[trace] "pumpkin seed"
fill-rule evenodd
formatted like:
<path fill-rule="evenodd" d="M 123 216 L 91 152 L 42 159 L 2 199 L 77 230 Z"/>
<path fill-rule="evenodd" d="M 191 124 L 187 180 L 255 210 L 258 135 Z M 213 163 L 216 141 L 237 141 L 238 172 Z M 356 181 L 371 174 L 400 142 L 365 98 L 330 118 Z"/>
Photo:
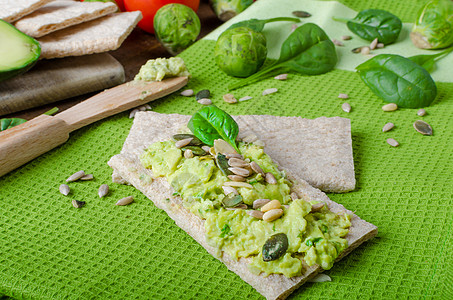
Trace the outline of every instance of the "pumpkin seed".
<path fill-rule="evenodd" d="M 264 214 L 264 213 L 258 210 L 247 210 L 246 213 L 252 217 L 258 219 L 262 219 Z"/>
<path fill-rule="evenodd" d="M 214 148 L 216 152 L 217 153 L 228 154 L 233 153 L 237 153 L 237 151 L 227 142 L 221 139 L 217 139 L 215 140 L 214 141 Z"/>
<path fill-rule="evenodd" d="M 279 80 L 286 80 L 288 76 L 288 74 L 280 74 L 276 76 L 275 75 L 274 79 Z"/>
<path fill-rule="evenodd" d="M 283 210 L 281 209 L 272 209 L 272 210 L 265 212 L 263 216 L 263 220 L 269 222 L 271 222 L 281 217 L 283 213 Z"/>
<path fill-rule="evenodd" d="M 227 177 L 231 180 L 237 182 L 242 182 L 246 181 L 246 178 L 242 176 L 238 175 L 228 175 Z"/>
<path fill-rule="evenodd" d="M 265 181 L 270 184 L 277 184 L 277 181 L 275 177 L 272 173 L 269 172 L 265 174 Z"/>
<path fill-rule="evenodd" d="M 60 193 L 66 196 L 70 193 L 70 189 L 68 185 L 64 184 L 61 184 L 59 187 L 59 189 Z"/>
<path fill-rule="evenodd" d="M 210 98 L 210 94 L 211 95 L 209 90 L 207 89 L 206 89 L 199 91 L 196 95 L 196 100 L 199 100 L 205 98 Z"/>
<path fill-rule="evenodd" d="M 271 261 L 275 260 L 279 258 L 285 254 L 289 246 L 288 239 L 287 235 L 283 233 L 278 233 L 273 235 L 268 239 L 267 239 L 263 246 L 262 251 L 263 262 L 264 261 Z"/>
<path fill-rule="evenodd" d="M 398 108 L 397 104 L 393 103 L 389 103 L 387 104 L 383 106 L 382 105 L 382 110 L 388 112 L 397 110 Z"/>
<path fill-rule="evenodd" d="M 243 177 L 247 177 L 250 176 L 250 171 L 246 169 L 237 167 L 232 167 L 228 168 L 233 174 L 238 175 Z"/>
<path fill-rule="evenodd" d="M 222 186 L 222 188 L 224 192 L 225 195 L 231 194 L 232 193 L 236 195 L 238 195 L 239 194 L 237 190 L 235 188 L 228 186 Z"/>
<path fill-rule="evenodd" d="M 254 200 L 252 206 L 255 209 L 257 209 L 263 206 L 271 201 L 270 199 L 256 199 L 258 200 Z"/>
<path fill-rule="evenodd" d="M 173 140 L 177 141 L 181 140 L 190 139 L 190 138 L 192 139 L 188 145 L 193 145 L 198 146 L 203 144 L 203 142 L 199 139 L 193 135 L 191 134 L 176 134 L 172 136 Z"/>
<path fill-rule="evenodd" d="M 249 207 L 247 205 L 243 203 L 244 204 L 240 204 L 234 207 L 227 207 L 226 210 L 233 210 L 240 209 L 245 210 Z"/>
<path fill-rule="evenodd" d="M 243 160 L 244 158 L 241 154 L 235 153 L 225 153 L 225 155 L 227 159 L 236 158 Z"/>
<path fill-rule="evenodd" d="M 233 157 L 228 160 L 228 162 L 229 166 L 234 167 L 245 168 L 249 166 L 249 163 L 248 163 L 243 160 L 238 158 Z"/>
<path fill-rule="evenodd" d="M 99 187 L 98 192 L 98 194 L 100 198 L 102 198 L 106 196 L 109 192 L 109 186 L 107 184 L 103 184 Z"/>
<path fill-rule="evenodd" d="M 191 150 L 193 155 L 200 156 L 206 155 L 207 154 L 201 147 L 195 146 L 185 146 L 180 149 L 183 151 Z"/>
<path fill-rule="evenodd" d="M 194 138 L 187 138 L 185 139 L 177 140 L 175 143 L 175 147 L 177 148 L 181 148 L 185 146 L 189 145 L 189 144 L 192 140 Z"/>
<path fill-rule="evenodd" d="M 73 174 L 68 178 L 67 177 L 66 182 L 73 182 L 78 180 L 85 175 L 85 173 L 82 169 L 81 171 L 79 171 Z"/>
<path fill-rule="evenodd" d="M 279 90 L 276 88 L 269 88 L 271 89 L 267 89 L 262 92 L 263 97 L 264 96 L 274 93 L 275 93 Z"/>
<path fill-rule="evenodd" d="M 348 35 L 344 35 L 340 38 L 342 38 L 342 40 L 351 40 L 352 38 L 352 36 Z"/>
<path fill-rule="evenodd" d="M 239 101 L 233 96 L 235 95 L 230 94 L 226 94 L 224 95 L 223 96 L 224 101 L 231 104 L 236 103 Z"/>
<path fill-rule="evenodd" d="M 333 44 L 337 46 L 344 46 L 343 42 L 340 41 L 336 39 L 332 39 Z"/>
<path fill-rule="evenodd" d="M 230 193 L 224 197 L 222 201 L 222 205 L 226 208 L 231 207 L 229 208 L 234 207 L 242 203 L 243 203 L 243 199 L 241 195 L 237 195 L 233 193 Z"/>
<path fill-rule="evenodd" d="M 87 174 L 83 176 L 79 179 L 85 181 L 93 180 L 94 178 L 93 174 Z"/>
<path fill-rule="evenodd" d="M 194 91 L 191 89 L 187 89 L 183 91 L 180 94 L 180 95 L 185 96 L 187 97 L 192 96 L 194 95 Z"/>
<path fill-rule="evenodd" d="M 127 196 L 129 197 L 125 197 L 119 200 L 118 201 L 116 204 L 118 206 L 124 206 L 129 204 L 133 202 L 134 200 L 132 196 Z"/>
<path fill-rule="evenodd" d="M 387 143 L 391 146 L 394 147 L 398 147 L 399 145 L 399 144 L 395 139 L 391 138 L 387 139 Z"/>
<path fill-rule="evenodd" d="M 297 17 L 302 18 L 307 18 L 312 16 L 311 14 L 305 11 L 293 11 L 292 14 Z"/>
<path fill-rule="evenodd" d="M 338 96 L 338 98 L 343 99 L 348 99 L 349 98 L 348 94 L 342 93 L 341 92 Z"/>
<path fill-rule="evenodd" d="M 432 135 L 433 133 L 432 127 L 427 123 L 423 121 L 419 120 L 418 120 L 413 123 L 413 125 L 414 129 L 418 132 L 424 135 Z"/>
<path fill-rule="evenodd" d="M 186 149 L 184 152 L 184 157 L 187 159 L 189 159 L 194 157 L 193 151 L 189 149 Z"/>
<path fill-rule="evenodd" d="M 324 207 L 325 204 L 321 202 L 319 203 L 312 204 L 311 212 L 316 212 L 320 210 Z"/>
<path fill-rule="evenodd" d="M 261 211 L 265 213 L 266 212 L 274 209 L 278 209 L 281 208 L 281 204 L 280 201 L 276 200 L 272 200 L 261 207 Z"/>
<path fill-rule="evenodd" d="M 217 165 L 221 171 L 225 176 L 231 175 L 232 173 L 229 169 L 228 161 L 225 156 L 221 153 L 218 153 L 215 158 Z"/>
<path fill-rule="evenodd" d="M 385 132 L 389 131 L 394 128 L 394 124 L 390 122 L 388 123 L 386 123 L 382 129 L 383 132 Z"/>
<path fill-rule="evenodd" d="M 245 97 L 241 97 L 238 101 L 240 102 L 249 100 L 253 98 L 254 97 L 248 96 L 243 96 Z"/>
<path fill-rule="evenodd" d="M 223 184 L 225 186 L 229 186 L 237 188 L 242 188 L 240 187 L 246 188 L 253 189 L 253 186 L 251 184 L 244 182 L 232 181 L 228 181 Z"/>
<path fill-rule="evenodd" d="M 422 108 L 423 109 L 419 109 L 417 112 L 417 115 L 420 116 L 425 116 L 426 114 L 426 110 Z"/>
<path fill-rule="evenodd" d="M 378 38 L 375 38 L 370 44 L 369 48 L 372 50 L 376 49 L 378 42 Z"/>
<path fill-rule="evenodd" d="M 79 208 L 83 207 L 86 203 L 85 201 L 79 201 L 75 199 L 73 201 L 72 199 L 72 204 L 75 208 Z"/>
<path fill-rule="evenodd" d="M 343 103 L 342 106 L 342 110 L 348 113 L 351 111 L 351 107 L 350 104 L 346 103 Z"/>

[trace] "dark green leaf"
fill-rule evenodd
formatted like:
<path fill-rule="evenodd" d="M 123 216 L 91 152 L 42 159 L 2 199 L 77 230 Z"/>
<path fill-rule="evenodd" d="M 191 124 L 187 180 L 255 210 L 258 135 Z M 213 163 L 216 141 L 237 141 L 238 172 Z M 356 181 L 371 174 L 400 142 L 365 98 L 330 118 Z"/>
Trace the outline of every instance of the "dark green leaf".
<path fill-rule="evenodd" d="M 453 51 L 453 47 L 449 48 L 436 54 L 428 55 L 418 55 L 410 57 L 407 57 L 412 61 L 426 69 L 428 72 L 432 72 L 434 69 L 436 61 L 438 61 L 439 60 Z"/>
<path fill-rule="evenodd" d="M 263 19 L 251 19 L 239 22 L 232 25 L 227 29 L 230 29 L 240 27 L 247 27 L 255 31 L 260 32 L 262 31 L 265 25 L 266 24 L 271 22 L 284 21 L 294 22 L 296 23 L 300 22 L 300 20 L 296 18 L 286 17 L 275 17 L 277 18 Z"/>
<path fill-rule="evenodd" d="M 26 122 L 26 120 L 25 119 L 17 118 L 2 118 L 4 119 L 0 119 L 0 131 L 3 131 L 8 129 Z"/>
<path fill-rule="evenodd" d="M 231 229 L 229 225 L 227 224 L 225 224 L 221 230 L 221 234 L 220 237 L 223 238 L 226 236 L 231 235 L 230 231 Z"/>
<path fill-rule="evenodd" d="M 399 107 L 414 108 L 429 106 L 435 98 L 437 93 L 437 89 L 435 83 L 428 72 L 423 68 L 411 60 L 398 55 L 388 54 L 382 54 L 374 57 L 358 66 L 356 69 L 361 78 L 370 89 L 379 97 L 388 102 L 396 103 Z"/>
<path fill-rule="evenodd" d="M 230 144 L 237 150 L 236 139 L 239 129 L 237 124 L 233 118 L 228 114 L 214 105 L 210 105 L 204 107 L 193 115 L 187 126 L 192 132 L 196 136 L 204 143 L 213 147 L 214 140 L 218 139 L 222 139 Z"/>

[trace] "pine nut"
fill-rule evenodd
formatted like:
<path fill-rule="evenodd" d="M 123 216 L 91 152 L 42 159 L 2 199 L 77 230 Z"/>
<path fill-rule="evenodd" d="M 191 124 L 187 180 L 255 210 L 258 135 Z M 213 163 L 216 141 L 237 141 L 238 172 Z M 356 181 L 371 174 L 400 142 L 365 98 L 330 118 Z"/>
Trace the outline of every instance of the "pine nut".
<path fill-rule="evenodd" d="M 281 209 L 272 209 L 274 210 L 267 211 L 263 216 L 263 220 L 269 222 L 273 221 L 281 217 L 283 213 L 283 210 Z"/>
<path fill-rule="evenodd" d="M 382 110 L 388 112 L 397 110 L 398 108 L 397 104 L 393 103 L 389 103 L 387 104 L 383 106 L 382 105 Z"/>
<path fill-rule="evenodd" d="M 273 200 L 269 202 L 261 207 L 261 211 L 264 212 L 266 212 L 275 209 L 279 209 L 281 208 L 281 204 L 280 201 L 277 200 Z"/>

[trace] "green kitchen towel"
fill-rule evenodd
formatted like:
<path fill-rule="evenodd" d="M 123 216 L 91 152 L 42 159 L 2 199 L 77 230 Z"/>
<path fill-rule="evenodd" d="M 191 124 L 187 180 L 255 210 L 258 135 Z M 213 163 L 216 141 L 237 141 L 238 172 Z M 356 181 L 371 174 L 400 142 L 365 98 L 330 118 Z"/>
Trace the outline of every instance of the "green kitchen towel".
<path fill-rule="evenodd" d="M 222 98 L 228 85 L 238 80 L 226 75 L 216 67 L 213 57 L 214 41 L 206 39 L 198 42 L 181 54 L 192 74 L 188 87 L 196 91 L 207 88 L 211 90 L 213 102 L 231 114 L 265 114 L 311 118 L 340 116 L 351 119 L 354 159 L 357 187 L 352 193 L 327 195 L 379 228 L 378 237 L 360 246 L 325 273 L 332 278 L 331 282 L 305 284 L 292 294 L 289 299 L 452 299 L 453 194 L 452 177 L 453 155 L 452 145 L 453 137 L 453 83 L 437 82 L 438 96 L 431 106 L 426 107 L 427 115 L 419 118 L 414 109 L 399 109 L 394 112 L 383 112 L 381 108 L 384 103 L 367 88 L 355 72 L 339 69 L 317 76 L 301 76 L 290 72 L 287 81 L 275 81 L 272 77 L 232 92 L 237 98 L 251 95 L 252 99 L 234 104 L 225 103 Z M 132 123 L 126 112 L 101 121 L 72 133 L 67 143 L 47 153 L 0 179 L 0 294 L 19 299 L 263 299 L 258 293 L 210 255 L 147 198 L 131 186 L 111 184 L 111 171 L 106 162 L 120 151 Z M 386 9 L 410 23 L 424 1 L 382 0 L 350 0 L 341 2 L 354 11 L 370 8 Z M 202 107 L 191 97 L 183 97 L 176 93 L 151 103 L 153 110 L 162 113 L 192 114 Z M 95 180 L 70 183 L 71 193 L 67 196 L 60 195 L 58 188 L 70 174 L 82 169 L 94 175 Z M 413 130 L 412 123 L 421 118 L 433 127 L 434 136 L 424 136 Z M 97 189 L 104 183 L 110 184 L 110 192 L 106 198 L 98 198 Z M 136 199 L 130 206 L 115 206 L 116 200 L 131 195 Z M 382 125 L 392 121 L 396 127 L 391 131 L 382 133 Z M 72 199 L 86 201 L 86 205 L 80 209 L 73 208 Z M 393 148 L 385 142 L 390 136 L 398 141 L 401 146 Z M 278 88 L 278 93 L 261 96 L 263 90 L 272 87 Z M 306 1 L 292 0 L 293 6 L 303 10 Z M 349 114 L 340 107 L 345 100 L 353 107 Z M 348 93 L 349 100 L 338 99 L 338 93 Z M 281 1 L 274 1 L 272 8 L 278 9 Z M 315 16 L 325 13 L 320 10 L 310 12 Z M 345 29 L 344 24 L 335 24 Z"/>

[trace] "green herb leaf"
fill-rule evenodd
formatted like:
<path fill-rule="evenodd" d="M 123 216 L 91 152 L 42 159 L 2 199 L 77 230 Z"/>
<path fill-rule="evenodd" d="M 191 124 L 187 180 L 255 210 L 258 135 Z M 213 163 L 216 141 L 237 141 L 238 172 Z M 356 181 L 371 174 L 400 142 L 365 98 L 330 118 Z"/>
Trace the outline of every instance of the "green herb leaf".
<path fill-rule="evenodd" d="M 435 98 L 437 94 L 437 89 L 435 83 L 428 72 L 423 68 L 411 60 L 398 55 L 388 54 L 382 54 L 376 56 L 361 64 L 356 69 L 361 78 L 368 87 L 379 97 L 387 102 L 396 103 L 399 107 L 414 108 L 429 106 Z"/>
<path fill-rule="evenodd" d="M 310 247 L 314 245 L 313 244 L 312 240 L 307 240 L 305 244 Z"/>
<path fill-rule="evenodd" d="M 2 118 L 4 119 L 0 119 L 0 131 L 3 131 L 8 129 L 26 122 L 26 120 L 25 119 L 17 118 Z"/>
<path fill-rule="evenodd" d="M 204 107 L 193 115 L 187 126 L 197 138 L 207 145 L 213 146 L 214 140 L 218 139 L 222 139 L 230 144 L 234 149 L 238 151 L 236 140 L 239 130 L 237 123 L 230 115 L 214 105 L 210 105 Z"/>
<path fill-rule="evenodd" d="M 277 69 L 283 69 L 289 71 L 294 71 L 306 75 L 316 75 L 325 73 L 333 69 L 337 62 L 337 58 L 335 46 L 325 32 L 318 26 L 312 23 L 307 23 L 297 28 L 286 40 L 282 45 L 279 59 L 268 67 L 237 83 L 228 88 L 232 90 L 249 84 L 257 80 L 267 74 Z"/>
<path fill-rule="evenodd" d="M 230 29 L 240 27 L 247 27 L 255 31 L 260 32 L 262 31 L 265 25 L 265 24 L 273 22 L 284 21 L 299 23 L 301 21 L 297 18 L 287 17 L 275 17 L 277 18 L 263 19 L 251 19 L 242 21 L 234 24 L 230 26 L 227 30 Z"/>
<path fill-rule="evenodd" d="M 351 32 L 366 40 L 371 41 L 377 38 L 379 42 L 386 44 L 393 43 L 398 38 L 403 24 L 399 18 L 387 11 L 378 9 L 368 9 L 360 12 L 358 14 L 355 18 L 351 19 L 338 18 L 334 17 L 333 20 L 346 23 Z"/>
<path fill-rule="evenodd" d="M 421 66 L 429 72 L 433 72 L 435 65 L 436 62 L 444 57 L 453 51 L 453 47 L 450 47 L 439 53 L 430 55 L 419 55 L 413 56 L 408 58 L 417 64 Z"/>
<path fill-rule="evenodd" d="M 221 238 L 224 238 L 226 236 L 231 235 L 230 232 L 231 229 L 229 225 L 227 224 L 225 224 L 221 230 L 222 233 L 220 235 Z"/>

